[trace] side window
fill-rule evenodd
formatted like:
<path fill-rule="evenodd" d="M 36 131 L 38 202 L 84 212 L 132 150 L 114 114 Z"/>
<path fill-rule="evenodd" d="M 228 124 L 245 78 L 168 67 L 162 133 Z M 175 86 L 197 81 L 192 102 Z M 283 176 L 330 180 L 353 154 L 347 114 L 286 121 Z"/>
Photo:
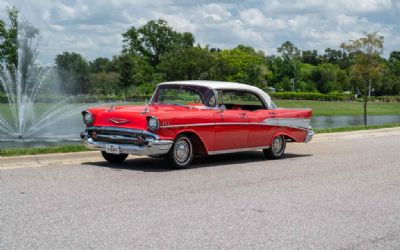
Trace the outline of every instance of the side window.
<path fill-rule="evenodd" d="M 265 108 L 263 103 L 256 94 L 251 93 L 251 92 L 232 90 L 225 90 L 221 91 L 218 91 L 220 98 L 220 105 L 224 104 L 227 109 L 235 110 L 236 109 L 247 110 L 251 111 Z"/>

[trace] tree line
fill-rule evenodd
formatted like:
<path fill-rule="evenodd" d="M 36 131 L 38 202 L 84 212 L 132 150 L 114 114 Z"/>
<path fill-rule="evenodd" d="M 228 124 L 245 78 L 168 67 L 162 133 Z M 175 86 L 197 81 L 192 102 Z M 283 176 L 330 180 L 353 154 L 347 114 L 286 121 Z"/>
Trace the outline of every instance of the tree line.
<path fill-rule="evenodd" d="M 392 51 L 387 59 L 382 57 L 384 38 L 375 33 L 365 34 L 365 37 L 340 45 L 340 49 L 327 48 L 321 55 L 317 50 L 301 50 L 288 40 L 277 48 L 277 55 L 269 55 L 248 45 L 239 45 L 231 49 L 221 49 L 198 45 L 192 33 L 175 31 L 165 20 L 158 19 L 150 21 L 139 27 L 132 27 L 122 34 L 123 42 L 120 55 L 114 55 L 111 59 L 101 57 L 88 61 L 81 54 L 67 51 L 55 56 L 54 69 L 63 92 L 72 95 L 82 94 L 129 97 L 135 95 L 149 95 L 157 83 L 164 81 L 185 80 L 212 80 L 240 82 L 253 85 L 268 91 L 281 91 L 359 94 L 363 96 L 400 95 L 400 51 Z M 16 46 L 18 23 L 16 10 L 9 11 L 9 25 L 0 19 L 0 58 L 6 67 L 12 67 L 18 60 Z"/>

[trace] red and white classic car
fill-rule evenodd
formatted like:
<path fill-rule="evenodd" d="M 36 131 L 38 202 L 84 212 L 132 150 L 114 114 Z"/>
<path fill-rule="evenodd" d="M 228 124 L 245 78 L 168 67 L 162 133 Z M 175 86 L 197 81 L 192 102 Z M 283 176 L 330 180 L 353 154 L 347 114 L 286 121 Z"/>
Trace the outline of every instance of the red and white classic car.
<path fill-rule="evenodd" d="M 193 160 L 194 155 L 211 155 L 236 152 L 241 151 L 262 150 L 267 158 L 278 159 L 284 154 L 287 142 L 309 142 L 314 134 L 310 124 L 312 109 L 279 109 L 271 100 L 268 94 L 256 87 L 244 84 L 226 82 L 206 81 L 178 81 L 161 83 L 157 87 L 151 99 L 150 103 L 144 106 L 116 106 L 96 108 L 90 108 L 82 113 L 86 129 L 80 134 L 87 148 L 99 150 L 107 161 L 117 163 L 124 161 L 129 154 L 157 157 L 165 157 L 175 168 L 187 168 Z"/>

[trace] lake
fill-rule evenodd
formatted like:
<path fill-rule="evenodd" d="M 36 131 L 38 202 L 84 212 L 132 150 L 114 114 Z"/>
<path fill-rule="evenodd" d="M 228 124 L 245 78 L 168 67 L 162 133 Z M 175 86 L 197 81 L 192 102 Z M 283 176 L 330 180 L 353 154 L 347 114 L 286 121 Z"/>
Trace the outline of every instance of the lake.
<path fill-rule="evenodd" d="M 79 136 L 84 127 L 81 116 L 80 114 L 58 124 L 47 130 L 44 134 L 47 138 L 38 140 L 34 138 L 27 140 L 15 142 L 16 141 L 0 141 L 0 148 L 32 147 L 49 146 L 68 144 L 77 144 L 81 143 Z M 313 128 L 330 128 L 354 126 L 363 125 L 363 115 L 357 115 L 355 116 L 347 115 L 345 116 L 317 116 L 313 117 L 311 124 Z M 379 125 L 393 123 L 400 123 L 400 115 L 370 115 L 368 118 L 368 125 Z M 58 139 L 53 136 L 58 134 L 62 135 Z"/>

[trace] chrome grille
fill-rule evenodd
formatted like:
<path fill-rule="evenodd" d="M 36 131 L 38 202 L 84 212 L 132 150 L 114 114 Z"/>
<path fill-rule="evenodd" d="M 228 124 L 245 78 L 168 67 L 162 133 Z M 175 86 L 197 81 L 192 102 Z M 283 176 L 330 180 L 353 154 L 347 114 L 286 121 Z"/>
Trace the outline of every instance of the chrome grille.
<path fill-rule="evenodd" d="M 135 130 L 116 128 L 105 128 L 101 127 L 101 128 L 92 127 L 87 129 L 88 134 L 96 141 L 108 142 L 112 143 L 121 144 L 125 144 L 144 145 L 147 140 L 156 139 L 156 136 L 149 133 L 145 131 Z M 92 132 L 96 132 L 96 136 L 94 139 L 92 136 Z"/>

